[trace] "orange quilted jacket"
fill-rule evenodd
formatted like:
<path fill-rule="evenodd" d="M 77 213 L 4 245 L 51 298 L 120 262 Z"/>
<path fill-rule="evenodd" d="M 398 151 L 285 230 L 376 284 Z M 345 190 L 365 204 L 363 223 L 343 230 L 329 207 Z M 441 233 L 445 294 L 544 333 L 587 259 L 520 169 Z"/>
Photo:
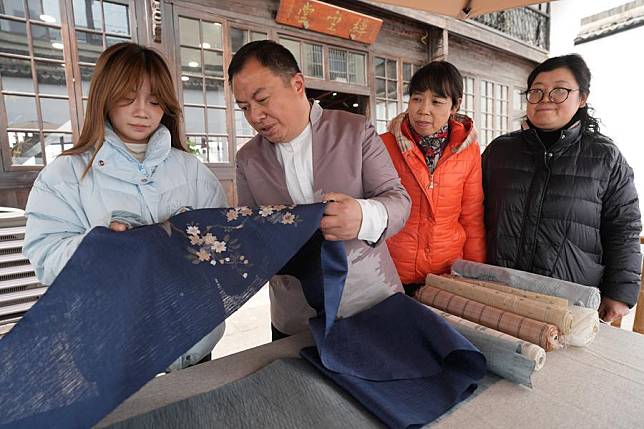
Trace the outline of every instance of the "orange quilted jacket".
<path fill-rule="evenodd" d="M 407 223 L 399 233 L 387 240 L 388 247 L 403 284 L 423 283 L 428 273 L 440 274 L 448 272 L 453 261 L 460 258 L 484 263 L 486 255 L 481 160 L 480 152 L 472 120 L 463 115 L 455 115 L 454 119 L 450 119 L 450 137 L 433 174 L 430 173 L 421 150 L 413 141 L 409 123 L 404 113 L 390 122 L 389 131 L 381 136 L 402 181 L 412 200 L 411 212 Z"/>

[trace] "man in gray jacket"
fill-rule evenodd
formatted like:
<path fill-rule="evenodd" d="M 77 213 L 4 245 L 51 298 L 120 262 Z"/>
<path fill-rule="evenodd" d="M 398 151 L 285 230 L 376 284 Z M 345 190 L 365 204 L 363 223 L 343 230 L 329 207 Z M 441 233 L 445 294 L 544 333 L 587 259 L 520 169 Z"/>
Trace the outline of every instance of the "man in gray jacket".
<path fill-rule="evenodd" d="M 327 205 L 320 227 L 326 240 L 344 240 L 349 264 L 349 269 L 338 317 L 348 317 L 374 305 L 394 293 L 403 291 L 399 279 L 384 240 L 396 233 L 404 226 L 410 211 L 410 200 L 375 129 L 364 116 L 341 111 L 324 110 L 315 103 L 311 104 L 306 97 L 304 78 L 293 55 L 284 47 L 273 41 L 257 41 L 245 45 L 233 57 L 228 70 L 228 75 L 236 101 L 250 124 L 259 133 L 237 153 L 237 192 L 239 205 L 303 204 L 324 201 L 334 201 Z M 306 301 L 298 280 L 289 276 L 275 276 L 270 283 L 271 317 L 274 340 L 306 330 L 307 320 L 316 314 Z"/>

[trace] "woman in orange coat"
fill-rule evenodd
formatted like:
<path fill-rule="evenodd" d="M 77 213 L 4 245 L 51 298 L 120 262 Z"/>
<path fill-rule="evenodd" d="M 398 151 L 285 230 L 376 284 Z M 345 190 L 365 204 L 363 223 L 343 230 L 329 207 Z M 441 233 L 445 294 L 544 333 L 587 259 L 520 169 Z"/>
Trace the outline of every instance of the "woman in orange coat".
<path fill-rule="evenodd" d="M 388 240 L 387 244 L 407 293 L 413 294 L 418 285 L 424 284 L 425 276 L 429 273 L 440 274 L 449 272 L 452 261 L 461 258 L 485 263 L 485 239 L 481 160 L 477 137 L 472 120 L 466 116 L 457 114 L 463 95 L 463 79 L 458 70 L 450 63 L 443 61 L 435 61 L 424 66 L 415 73 L 409 84 L 410 99 L 407 111 L 391 121 L 388 132 L 381 136 L 404 185 L 412 199 L 411 214 L 403 230 Z"/>

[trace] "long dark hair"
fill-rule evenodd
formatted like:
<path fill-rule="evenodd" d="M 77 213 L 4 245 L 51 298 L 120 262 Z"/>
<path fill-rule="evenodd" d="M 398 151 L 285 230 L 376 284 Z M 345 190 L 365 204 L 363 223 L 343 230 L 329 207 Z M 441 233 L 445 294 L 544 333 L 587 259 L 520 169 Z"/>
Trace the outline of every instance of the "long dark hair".
<path fill-rule="evenodd" d="M 527 81 L 527 88 L 530 89 L 533 82 L 540 73 L 554 70 L 560 68 L 566 68 L 573 74 L 578 85 L 580 94 L 587 97 L 590 91 L 591 73 L 584 59 L 578 54 L 567 55 L 550 58 L 537 66 L 529 75 Z M 599 120 L 591 114 L 595 110 L 586 103 L 586 107 L 580 107 L 577 113 L 583 128 L 585 134 L 596 134 L 600 133 L 600 129 Z"/>

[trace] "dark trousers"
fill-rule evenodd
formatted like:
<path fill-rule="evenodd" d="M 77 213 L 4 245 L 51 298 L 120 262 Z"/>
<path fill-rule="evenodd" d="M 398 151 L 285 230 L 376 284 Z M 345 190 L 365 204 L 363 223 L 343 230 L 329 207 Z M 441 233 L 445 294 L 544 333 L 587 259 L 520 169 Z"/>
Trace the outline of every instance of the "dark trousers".
<path fill-rule="evenodd" d="M 418 289 L 425 285 L 421 284 L 403 284 L 403 287 L 406 295 L 411 296 L 409 297 L 414 297 Z"/>

